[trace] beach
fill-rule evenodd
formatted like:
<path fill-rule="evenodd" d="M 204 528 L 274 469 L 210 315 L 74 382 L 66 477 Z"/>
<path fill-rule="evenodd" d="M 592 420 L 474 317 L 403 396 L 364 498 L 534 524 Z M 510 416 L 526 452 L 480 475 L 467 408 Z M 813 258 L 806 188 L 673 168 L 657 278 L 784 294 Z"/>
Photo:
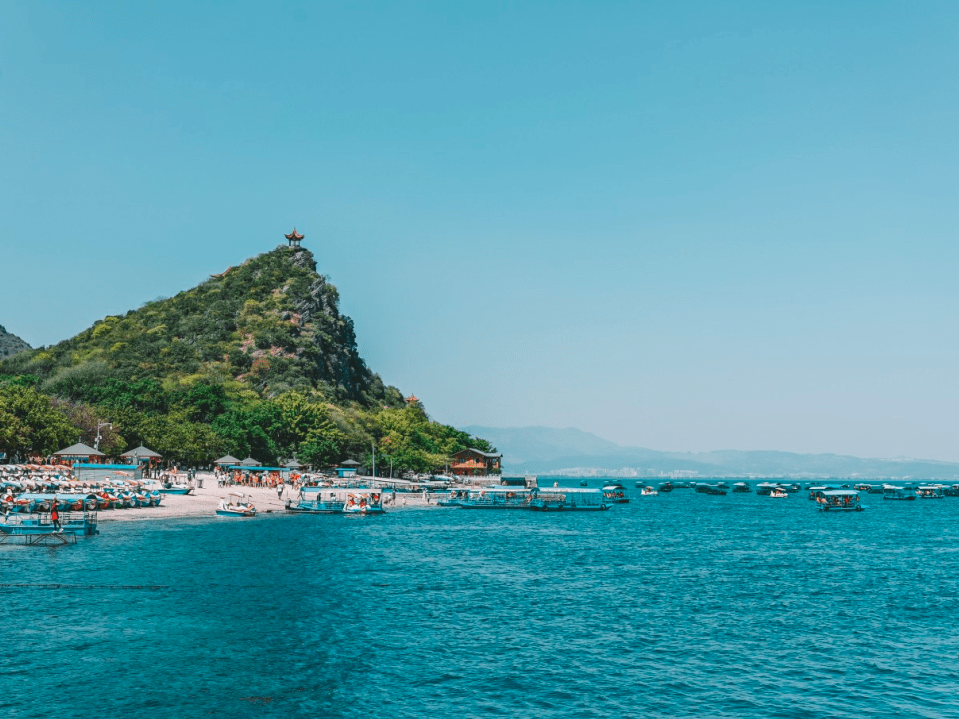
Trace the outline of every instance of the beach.
<path fill-rule="evenodd" d="M 295 499 L 297 491 L 286 484 L 282 497 L 278 497 L 275 489 L 267 487 L 229 486 L 218 487 L 213 473 L 199 472 L 197 476 L 197 484 L 202 483 L 202 487 L 197 486 L 191 495 L 164 494 L 161 505 L 157 507 L 131 508 L 115 510 L 100 510 L 97 517 L 100 523 L 118 521 L 139 521 L 199 517 L 215 517 L 215 511 L 221 499 L 231 492 L 242 493 L 248 496 L 260 514 L 285 512 L 286 498 Z M 395 509 L 436 507 L 424 499 L 422 493 L 403 493 L 398 495 L 394 506 L 392 493 L 384 492 L 384 505 L 388 511 Z"/>

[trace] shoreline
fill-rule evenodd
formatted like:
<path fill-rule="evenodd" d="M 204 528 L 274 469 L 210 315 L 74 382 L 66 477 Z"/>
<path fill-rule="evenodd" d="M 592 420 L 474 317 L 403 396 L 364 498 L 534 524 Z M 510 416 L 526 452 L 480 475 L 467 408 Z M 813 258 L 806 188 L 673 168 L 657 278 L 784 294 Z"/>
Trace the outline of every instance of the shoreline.
<path fill-rule="evenodd" d="M 187 495 L 165 494 L 159 507 L 150 507 L 104 510 L 98 510 L 98 523 L 111 522 L 133 522 L 202 517 L 216 518 L 215 512 L 220 500 L 231 492 L 242 493 L 250 497 L 258 514 L 286 514 L 286 498 L 296 492 L 289 485 L 285 486 L 283 497 L 278 499 L 275 489 L 266 487 L 230 486 L 218 487 L 213 474 L 201 472 L 196 476 L 205 486 L 196 488 L 193 494 Z M 421 493 L 400 493 L 395 503 L 383 504 L 386 511 L 420 508 L 438 508 L 436 504 L 424 500 Z"/>

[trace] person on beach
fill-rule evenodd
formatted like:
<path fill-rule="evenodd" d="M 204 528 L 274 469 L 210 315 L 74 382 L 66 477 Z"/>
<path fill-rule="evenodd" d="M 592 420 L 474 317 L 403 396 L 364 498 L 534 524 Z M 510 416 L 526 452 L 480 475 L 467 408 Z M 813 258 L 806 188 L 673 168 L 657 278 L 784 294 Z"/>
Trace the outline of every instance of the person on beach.
<path fill-rule="evenodd" d="M 278 499 L 281 498 L 284 490 L 284 485 L 281 483 L 277 485 L 277 493 Z"/>
<path fill-rule="evenodd" d="M 54 528 L 54 532 L 60 532 L 62 528 L 59 519 L 59 515 L 58 506 L 56 500 L 54 500 L 51 507 L 51 521 Z"/>

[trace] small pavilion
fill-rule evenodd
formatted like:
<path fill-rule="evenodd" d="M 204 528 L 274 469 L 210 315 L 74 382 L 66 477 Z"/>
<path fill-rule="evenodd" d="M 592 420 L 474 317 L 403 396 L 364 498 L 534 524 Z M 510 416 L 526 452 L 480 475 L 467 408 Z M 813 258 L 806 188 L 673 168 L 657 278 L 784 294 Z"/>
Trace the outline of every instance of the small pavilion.
<path fill-rule="evenodd" d="M 90 463 L 95 458 L 100 458 L 105 457 L 104 453 L 81 442 L 54 453 L 53 456 L 67 461 L 72 460 L 76 461 L 83 460 Z"/>
<path fill-rule="evenodd" d="M 216 460 L 214 464 L 220 467 L 221 469 L 228 466 L 240 464 L 240 460 L 229 454 Z"/>
<path fill-rule="evenodd" d="M 162 456 L 154 451 L 142 445 L 132 450 L 121 454 L 121 458 L 131 460 L 132 463 L 142 463 L 151 464 L 160 460 Z"/>
<path fill-rule="evenodd" d="M 262 466 L 262 463 L 258 461 L 251 457 L 248 457 L 240 462 L 240 465 L 244 467 L 257 467 Z"/>
<path fill-rule="evenodd" d="M 300 242 L 304 239 L 305 235 L 298 233 L 295 227 L 294 227 L 291 233 L 284 235 L 288 242 L 288 246 L 298 248 L 300 247 Z"/>
<path fill-rule="evenodd" d="M 409 404 L 407 405 L 412 405 L 416 403 L 420 402 L 420 399 L 413 394 L 412 394 L 404 400 Z"/>

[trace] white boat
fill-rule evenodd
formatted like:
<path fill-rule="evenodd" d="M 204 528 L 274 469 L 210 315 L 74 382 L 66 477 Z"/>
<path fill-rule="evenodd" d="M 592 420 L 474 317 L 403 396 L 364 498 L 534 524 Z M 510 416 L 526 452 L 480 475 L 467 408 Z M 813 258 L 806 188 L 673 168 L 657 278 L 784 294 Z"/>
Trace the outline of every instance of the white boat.
<path fill-rule="evenodd" d="M 249 497 L 242 493 L 229 493 L 226 498 L 221 498 L 216 513 L 217 516 L 245 517 L 255 517 L 256 513 L 256 509 Z"/>
<path fill-rule="evenodd" d="M 641 496 L 658 496 L 659 492 L 651 486 L 646 485 L 641 491 Z"/>
<path fill-rule="evenodd" d="M 789 495 L 785 489 L 778 487 L 770 491 L 769 496 L 773 498 L 787 498 Z"/>

